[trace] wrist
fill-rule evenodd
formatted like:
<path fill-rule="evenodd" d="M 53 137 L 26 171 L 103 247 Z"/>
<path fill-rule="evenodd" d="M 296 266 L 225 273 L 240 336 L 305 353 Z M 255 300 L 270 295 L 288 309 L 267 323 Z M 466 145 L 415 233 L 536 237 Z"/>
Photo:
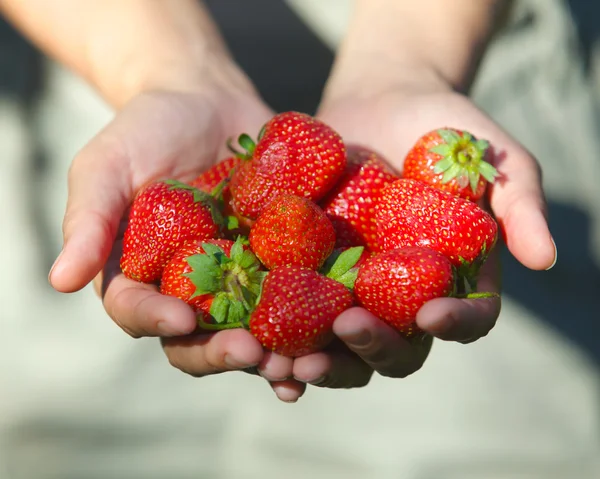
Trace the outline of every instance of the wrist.
<path fill-rule="evenodd" d="M 480 59 L 495 28 L 509 4 L 506 0 L 458 0 L 451 2 L 443 0 L 424 0 L 417 2 L 410 0 L 357 0 L 356 8 L 346 36 L 338 51 L 332 77 L 343 77 L 362 84 L 373 82 L 376 88 L 393 84 L 410 84 L 425 81 L 425 85 L 444 84 L 451 89 L 464 93 L 468 91 Z"/>
<path fill-rule="evenodd" d="M 393 59 L 382 56 L 371 55 L 361 58 L 357 56 L 350 59 L 338 59 L 334 67 L 325 87 L 320 109 L 325 110 L 331 105 L 350 100 L 356 102 L 370 102 L 379 98 L 385 97 L 387 93 L 392 92 L 396 95 L 403 95 L 410 96 L 423 93 L 446 92 L 451 92 L 455 89 L 434 66 L 425 62 L 406 58 L 401 59 L 397 57 Z"/>
<path fill-rule="evenodd" d="M 177 52 L 172 52 L 167 56 L 160 58 L 153 56 L 146 58 L 139 58 L 129 63 L 117 80 L 104 84 L 99 80 L 94 82 L 105 98 L 118 109 L 134 97 L 145 92 L 156 91 L 168 91 L 186 93 L 218 94 L 220 96 L 226 94 L 231 97 L 252 96 L 259 96 L 248 77 L 233 61 L 225 52 L 206 52 L 199 58 Z"/>

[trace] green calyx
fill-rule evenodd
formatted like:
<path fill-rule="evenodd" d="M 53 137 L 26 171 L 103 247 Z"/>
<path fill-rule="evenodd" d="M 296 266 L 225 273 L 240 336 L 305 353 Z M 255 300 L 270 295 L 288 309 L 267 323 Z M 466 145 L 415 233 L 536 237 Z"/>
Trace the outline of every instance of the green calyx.
<path fill-rule="evenodd" d="M 321 269 L 320 273 L 341 283 L 349 289 L 353 290 L 359 269 L 355 267 L 361 256 L 364 250 L 363 246 L 349 248 L 343 251 L 336 250 L 328 257 Z"/>
<path fill-rule="evenodd" d="M 490 144 L 485 140 L 478 140 L 472 134 L 462 131 L 462 135 L 452 129 L 440 129 L 436 131 L 444 142 L 428 150 L 443 157 L 434 166 L 434 173 L 443 174 L 441 182 L 447 183 L 455 178 L 461 189 L 470 186 L 473 192 L 476 192 L 480 177 L 483 176 L 488 182 L 493 183 L 498 175 L 497 170 L 489 163 L 484 160 Z"/>
<path fill-rule="evenodd" d="M 459 268 L 455 268 L 455 277 L 457 278 L 458 292 L 460 294 L 474 294 L 477 289 L 477 281 L 480 269 L 487 259 L 491 251 L 494 247 L 496 243 L 496 239 L 488 250 L 484 242 L 482 249 L 479 255 L 471 262 L 466 261 L 464 258 L 460 257 L 459 258 L 461 264 Z M 456 296 L 459 297 L 466 297 L 464 296 Z"/>
<path fill-rule="evenodd" d="M 256 144 L 249 135 L 244 133 L 238 136 L 237 141 L 239 145 L 244 151 L 240 151 L 233 146 L 231 138 L 228 139 L 226 144 L 228 149 L 238 158 L 242 160 L 251 160 L 253 156 Z"/>
<path fill-rule="evenodd" d="M 228 257 L 222 248 L 210 243 L 202 243 L 205 254 L 195 254 L 186 259 L 192 270 L 184 275 L 192 281 L 196 289 L 191 298 L 203 295 L 214 295 L 210 311 L 210 316 L 214 323 L 208 324 L 201 322 L 200 327 L 211 330 L 230 329 L 236 327 L 244 327 L 247 323 L 250 314 L 256 306 L 266 272 L 261 270 L 260 262 L 252 252 L 244 248 L 244 240 L 240 237 L 232 247 Z"/>
<path fill-rule="evenodd" d="M 168 179 L 163 182 L 170 186 L 170 190 L 185 190 L 191 192 L 195 203 L 200 203 L 209 209 L 214 223 L 220 227 L 223 227 L 226 223 L 225 219 L 222 214 L 219 205 L 219 200 L 214 196 L 199 189 L 175 179 Z"/>
<path fill-rule="evenodd" d="M 455 298 L 468 299 L 477 299 L 494 298 L 498 298 L 502 297 L 498 293 L 494 292 L 474 292 L 470 293 L 460 294 L 454 295 Z"/>

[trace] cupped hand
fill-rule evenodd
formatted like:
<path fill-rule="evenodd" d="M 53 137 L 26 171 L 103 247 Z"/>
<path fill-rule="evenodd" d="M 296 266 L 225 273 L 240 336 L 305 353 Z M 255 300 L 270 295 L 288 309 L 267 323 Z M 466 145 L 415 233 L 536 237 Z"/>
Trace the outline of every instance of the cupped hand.
<path fill-rule="evenodd" d="M 437 82 L 422 82 L 370 93 L 368 87 L 355 94 L 336 95 L 331 86 L 318 116 L 339 132 L 346 142 L 365 146 L 382 154 L 398 172 L 402 171 L 403 159 L 410 148 L 423 133 L 442 127 L 453 127 L 470 131 L 478 137 L 489 140 L 493 147 L 493 162 L 501 175 L 489 190 L 486 202 L 500 225 L 501 238 L 515 258 L 528 268 L 542 270 L 550 268 L 556 260 L 556 249 L 546 222 L 546 208 L 539 165 L 527 151 L 473 104 L 470 99 Z M 425 340 L 410 343 L 363 308 L 353 308 L 336 318 L 334 330 L 343 347 L 298 359 L 294 362 L 293 373 L 298 380 L 325 387 L 357 387 L 365 385 L 374 372 L 391 377 L 404 377 L 420 369 L 427 357 L 433 338 L 464 343 L 472 342 L 488 334 L 495 325 L 500 313 L 500 297 L 475 299 L 439 298 L 426 303 L 416 317 L 417 325 L 428 334 Z M 500 278 L 497 247 L 480 272 L 478 287 L 479 291 L 500 292 Z"/>
<path fill-rule="evenodd" d="M 230 95 L 217 91 L 181 92 L 156 91 L 141 94 L 118 112 L 111 123 L 85 146 L 73 161 L 68 178 L 68 202 L 63 224 L 64 240 L 63 250 L 50 273 L 49 279 L 54 288 L 62 292 L 73 292 L 82 288 L 95 278 L 94 283 L 108 314 L 122 329 L 135 338 L 147 336 L 160 337 L 169 361 L 184 372 L 198 376 L 256 366 L 260 363 L 275 369 L 275 374 L 290 363 L 286 358 L 265 356 L 259 342 L 247 331 L 239 330 L 202 335 L 191 334 L 196 328 L 195 314 L 182 300 L 159 294 L 156 286 L 132 281 L 122 274 L 119 265 L 123 233 L 126 225 L 127 210 L 137 190 L 147 182 L 162 178 L 192 179 L 227 154 L 225 146 L 228 138 L 245 131 L 255 133 L 273 113 L 254 95 Z M 303 385 L 292 382 L 295 391 L 303 390 Z M 289 382 L 283 383 L 284 398 Z"/>

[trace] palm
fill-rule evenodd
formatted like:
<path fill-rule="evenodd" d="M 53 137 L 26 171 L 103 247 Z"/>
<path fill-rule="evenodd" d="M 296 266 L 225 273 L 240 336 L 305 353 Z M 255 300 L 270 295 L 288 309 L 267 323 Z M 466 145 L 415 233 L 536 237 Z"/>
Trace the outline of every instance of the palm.
<path fill-rule="evenodd" d="M 398 171 L 402 170 L 403 159 L 410 148 L 423 133 L 442 127 L 453 127 L 470 131 L 478 137 L 489 140 L 493 148 L 494 160 L 501 176 L 494 186 L 489 189 L 489 204 L 499 223 L 508 246 L 514 256 L 526 266 L 537 270 L 549 266 L 554 252 L 549 250 L 549 233 L 543 216 L 544 202 L 537 163 L 520 145 L 474 105 L 467 97 L 446 91 L 402 93 L 393 91 L 358 101 L 336 101 L 325 106 L 320 116 L 341 133 L 346 141 L 370 147 L 383 154 Z M 539 250 L 540 243 L 545 247 Z"/>
<path fill-rule="evenodd" d="M 135 336 L 162 332 L 156 330 L 157 324 L 169 316 L 177 325 L 173 331 L 184 332 L 193 327 L 193 319 L 177 305 L 160 297 L 153 286 L 138 284 L 123 277 L 119 267 L 120 245 L 127 209 L 137 190 L 147 182 L 160 178 L 191 179 L 226 154 L 225 147 L 227 138 L 244 130 L 257 131 L 271 113 L 255 98 L 234 100 L 228 97 L 221 98 L 195 94 L 161 92 L 141 95 L 120 111 L 112 122 L 85 147 L 74 161 L 69 175 L 69 203 L 64 224 L 66 242 L 60 263 L 51 274 L 51 281 L 56 290 L 73 291 L 82 288 L 97 275 L 96 286 L 104 298 L 107 311 L 126 331 Z"/>

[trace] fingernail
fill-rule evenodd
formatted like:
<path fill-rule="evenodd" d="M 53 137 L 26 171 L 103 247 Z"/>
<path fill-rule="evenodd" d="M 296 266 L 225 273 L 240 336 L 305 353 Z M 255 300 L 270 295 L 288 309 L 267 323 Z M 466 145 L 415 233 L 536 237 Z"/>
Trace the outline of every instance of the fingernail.
<path fill-rule="evenodd" d="M 351 346 L 358 347 L 362 347 L 366 346 L 371 343 L 372 338 L 371 333 L 366 330 L 362 330 L 357 332 L 344 335 L 343 341 Z"/>
<path fill-rule="evenodd" d="M 554 247 L 555 254 L 553 263 L 546 269 L 546 271 L 550 270 L 556 265 L 558 257 L 557 247 L 554 238 L 551 237 L 552 242 Z"/>
<path fill-rule="evenodd" d="M 64 250 L 63 248 L 55 260 L 48 274 L 48 279 L 49 283 L 51 281 L 51 277 L 57 265 L 60 261 L 60 260 L 63 255 Z"/>
<path fill-rule="evenodd" d="M 235 357 L 230 354 L 226 354 L 224 358 L 224 361 L 226 365 L 230 368 L 235 369 L 242 369 L 252 367 L 257 365 L 257 363 L 252 364 L 242 361 Z"/>

